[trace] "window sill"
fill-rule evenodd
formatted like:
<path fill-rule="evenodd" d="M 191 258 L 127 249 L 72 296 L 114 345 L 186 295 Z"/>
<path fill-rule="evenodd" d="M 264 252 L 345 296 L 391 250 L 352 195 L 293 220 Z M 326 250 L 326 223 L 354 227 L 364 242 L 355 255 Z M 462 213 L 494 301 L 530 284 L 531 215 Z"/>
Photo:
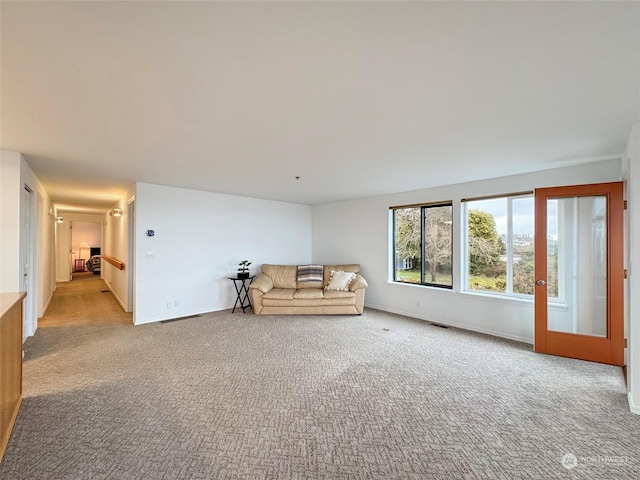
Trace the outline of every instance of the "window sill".
<path fill-rule="evenodd" d="M 512 304 L 525 305 L 529 305 L 533 306 L 534 302 L 533 297 L 529 298 L 493 294 L 481 292 L 463 291 L 459 293 L 463 295 L 467 295 L 471 297 L 475 297 L 489 301 L 496 302 Z"/>
<path fill-rule="evenodd" d="M 496 301 L 504 303 L 527 305 L 533 306 L 534 302 L 533 296 L 528 298 L 512 296 L 491 294 L 482 292 L 462 291 L 461 294 L 480 298 L 492 301 Z M 568 311 L 568 305 L 563 302 L 552 301 L 548 303 L 548 308 L 553 311 Z"/>
<path fill-rule="evenodd" d="M 449 293 L 453 292 L 453 289 L 448 287 L 438 287 L 430 285 L 417 284 L 413 283 L 405 282 L 387 281 L 387 284 L 392 285 L 396 285 L 406 287 L 425 289 L 425 288 L 431 290 L 429 291 L 449 292 Z"/>
<path fill-rule="evenodd" d="M 533 296 L 527 298 L 511 296 L 493 294 L 481 292 L 465 291 L 458 292 L 452 289 L 446 288 L 435 287 L 427 285 L 390 281 L 386 281 L 387 285 L 392 285 L 412 288 L 427 289 L 431 292 L 438 292 L 453 293 L 471 297 L 495 303 L 495 302 L 525 306 L 529 306 L 533 307 L 534 303 Z M 569 308 L 564 302 L 549 302 L 549 309 L 555 311 L 565 311 Z"/>

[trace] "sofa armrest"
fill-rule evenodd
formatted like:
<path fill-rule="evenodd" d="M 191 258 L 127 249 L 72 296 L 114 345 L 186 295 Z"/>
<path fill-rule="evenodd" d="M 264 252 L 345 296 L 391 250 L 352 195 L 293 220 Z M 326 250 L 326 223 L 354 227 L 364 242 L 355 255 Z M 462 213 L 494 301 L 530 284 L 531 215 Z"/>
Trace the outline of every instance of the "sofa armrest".
<path fill-rule="evenodd" d="M 349 290 L 353 292 L 354 291 L 358 289 L 366 289 L 368 286 L 368 284 L 364 278 L 359 274 L 357 274 L 354 280 L 350 283 Z"/>
<path fill-rule="evenodd" d="M 273 287 L 273 282 L 271 278 L 267 275 L 263 273 L 260 273 L 249 286 L 249 289 L 259 290 L 260 292 L 265 293 L 269 292 Z"/>

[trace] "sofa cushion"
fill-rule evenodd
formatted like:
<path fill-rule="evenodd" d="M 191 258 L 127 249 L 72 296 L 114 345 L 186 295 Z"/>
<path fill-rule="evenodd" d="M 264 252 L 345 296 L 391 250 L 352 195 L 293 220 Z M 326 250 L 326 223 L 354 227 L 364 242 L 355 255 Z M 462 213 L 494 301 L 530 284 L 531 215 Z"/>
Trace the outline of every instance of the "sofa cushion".
<path fill-rule="evenodd" d="M 336 271 L 341 270 L 345 272 L 349 272 L 360 273 L 360 264 L 346 264 L 344 265 L 325 265 L 323 275 L 323 287 L 326 287 L 329 283 L 331 275 L 332 270 Z"/>
<path fill-rule="evenodd" d="M 355 293 L 351 291 L 330 290 L 326 290 L 325 289 L 323 298 L 327 300 L 329 300 L 341 298 L 353 298 L 355 297 Z"/>
<path fill-rule="evenodd" d="M 297 266 L 279 265 L 263 264 L 261 267 L 263 273 L 271 277 L 275 288 L 284 289 L 296 289 L 297 283 Z"/>
<path fill-rule="evenodd" d="M 262 302 L 264 306 L 296 307 L 311 307 L 336 306 L 355 305 L 355 294 L 352 292 L 340 292 L 350 295 L 336 298 L 310 299 L 305 299 L 295 298 L 291 300 L 287 299 L 278 299 L 262 297 Z M 309 289 L 305 289 L 306 292 Z"/>
<path fill-rule="evenodd" d="M 298 289 L 294 294 L 294 299 L 323 299 L 323 290 L 318 288 L 312 289 L 307 288 L 305 289 Z"/>
<path fill-rule="evenodd" d="M 288 289 L 274 288 L 268 292 L 263 294 L 263 299 L 287 300 L 293 300 L 296 289 Z"/>
<path fill-rule="evenodd" d="M 319 282 L 298 282 L 297 284 L 297 288 L 300 289 L 317 289 L 322 290 L 323 286 L 323 282 L 321 281 L 317 281 Z"/>
<path fill-rule="evenodd" d="M 329 284 L 325 288 L 325 290 L 329 290 L 348 291 L 351 281 L 356 277 L 356 273 L 350 272 L 345 272 L 340 270 L 336 271 L 334 269 L 331 273 Z"/>

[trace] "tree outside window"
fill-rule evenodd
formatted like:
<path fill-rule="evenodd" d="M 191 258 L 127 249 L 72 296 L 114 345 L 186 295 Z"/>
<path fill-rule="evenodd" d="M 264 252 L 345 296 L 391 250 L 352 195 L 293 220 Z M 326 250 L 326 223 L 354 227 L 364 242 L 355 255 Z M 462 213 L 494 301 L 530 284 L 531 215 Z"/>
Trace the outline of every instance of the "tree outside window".
<path fill-rule="evenodd" d="M 466 202 L 467 274 L 467 289 L 511 295 L 533 295 L 534 285 L 534 274 L 533 199 L 531 194 L 501 197 Z"/>
<path fill-rule="evenodd" d="M 452 203 L 447 203 L 394 209 L 394 246 L 395 258 L 394 281 L 452 288 Z"/>

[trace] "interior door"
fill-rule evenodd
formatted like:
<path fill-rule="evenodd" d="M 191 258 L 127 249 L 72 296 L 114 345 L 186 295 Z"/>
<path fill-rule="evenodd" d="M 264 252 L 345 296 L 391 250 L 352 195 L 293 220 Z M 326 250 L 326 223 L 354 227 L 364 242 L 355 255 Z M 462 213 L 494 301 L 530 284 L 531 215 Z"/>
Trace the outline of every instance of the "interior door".
<path fill-rule="evenodd" d="M 617 365 L 624 365 L 623 329 L 623 182 L 610 183 L 539 189 L 535 190 L 535 337 L 534 348 L 537 352 Z"/>
<path fill-rule="evenodd" d="M 27 297 L 24 303 L 23 328 L 23 342 L 31 330 L 29 326 L 34 314 L 34 304 L 33 300 L 35 299 L 32 277 L 32 260 L 33 256 L 32 245 L 32 227 L 31 223 L 32 209 L 32 191 L 25 186 L 22 192 L 22 243 L 22 273 L 23 275 L 21 289 L 27 293 Z"/>

